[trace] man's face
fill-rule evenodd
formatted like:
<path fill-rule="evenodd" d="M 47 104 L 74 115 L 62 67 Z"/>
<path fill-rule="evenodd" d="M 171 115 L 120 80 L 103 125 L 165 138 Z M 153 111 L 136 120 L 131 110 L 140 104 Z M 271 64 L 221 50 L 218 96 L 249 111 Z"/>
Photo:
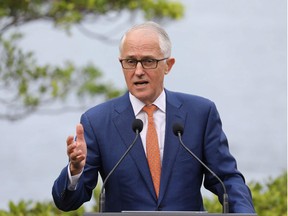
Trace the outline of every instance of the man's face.
<path fill-rule="evenodd" d="M 130 93 L 140 100 L 146 104 L 150 104 L 154 102 L 161 93 L 164 87 L 164 76 L 169 72 L 173 65 L 175 60 L 172 58 L 163 61 L 159 61 L 157 68 L 153 69 L 144 69 L 139 61 L 135 69 L 122 69 L 125 77 L 126 84 Z M 132 59 L 136 60 L 149 59 L 162 59 L 168 56 L 164 56 L 160 49 L 159 43 L 159 39 L 158 35 L 154 32 L 150 30 L 144 29 L 138 29 L 140 30 L 135 30 L 127 34 L 125 40 L 123 44 L 122 51 L 119 59 Z"/>

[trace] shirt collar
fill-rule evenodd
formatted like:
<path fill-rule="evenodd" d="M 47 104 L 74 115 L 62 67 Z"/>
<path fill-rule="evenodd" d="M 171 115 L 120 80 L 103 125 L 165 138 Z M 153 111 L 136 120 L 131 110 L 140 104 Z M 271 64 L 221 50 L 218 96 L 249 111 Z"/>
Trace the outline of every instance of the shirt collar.
<path fill-rule="evenodd" d="M 144 103 L 134 96 L 129 92 L 129 96 L 132 106 L 135 115 L 136 117 L 145 105 Z M 165 113 L 166 111 L 166 95 L 164 89 L 159 96 L 159 97 L 152 103 L 158 107 L 158 109 Z"/>

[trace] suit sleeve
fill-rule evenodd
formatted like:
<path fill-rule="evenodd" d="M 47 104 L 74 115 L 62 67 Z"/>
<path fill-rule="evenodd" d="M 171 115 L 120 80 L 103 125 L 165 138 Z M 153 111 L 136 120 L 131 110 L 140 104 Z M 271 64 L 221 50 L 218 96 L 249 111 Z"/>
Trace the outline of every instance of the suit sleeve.
<path fill-rule="evenodd" d="M 245 182 L 243 175 L 237 170 L 237 166 L 235 158 L 230 154 L 227 139 L 222 129 L 222 125 L 220 117 L 214 103 L 212 103 L 207 120 L 207 124 L 205 133 L 204 148 L 204 158 L 205 162 L 220 178 L 224 183 L 228 194 L 229 206 L 229 211 L 233 213 L 254 213 L 255 211 L 253 206 L 251 193 Z M 223 201 L 223 189 L 221 185 L 215 177 L 206 171 L 204 183 L 205 188 L 206 188 L 218 196 L 219 201 L 222 203 Z"/>
<path fill-rule="evenodd" d="M 81 124 L 83 125 L 84 129 L 85 140 L 87 145 L 87 154 L 86 165 L 77 185 L 76 190 L 72 191 L 68 190 L 68 178 L 67 166 L 63 169 L 59 176 L 55 181 L 52 190 L 52 195 L 56 206 L 60 209 L 64 211 L 69 211 L 78 209 L 83 203 L 90 200 L 92 195 L 93 190 L 97 183 L 98 178 L 99 162 L 99 152 L 97 148 L 97 144 L 95 135 L 90 124 L 88 117 L 84 113 L 81 118 Z"/>

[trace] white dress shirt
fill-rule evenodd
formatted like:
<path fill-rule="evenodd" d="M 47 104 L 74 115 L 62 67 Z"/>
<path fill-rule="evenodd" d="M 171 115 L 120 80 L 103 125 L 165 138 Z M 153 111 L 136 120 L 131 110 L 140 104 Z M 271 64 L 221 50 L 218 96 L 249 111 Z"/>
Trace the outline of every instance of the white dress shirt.
<path fill-rule="evenodd" d="M 159 97 L 155 100 L 152 104 L 156 105 L 158 108 L 154 113 L 153 117 L 157 133 L 160 152 L 161 160 L 161 162 L 163 158 L 164 144 L 165 135 L 166 117 L 166 96 L 164 90 L 163 90 Z M 129 92 L 129 96 L 133 109 L 136 118 L 141 119 L 143 122 L 143 129 L 141 133 L 140 134 L 143 145 L 144 150 L 146 153 L 146 137 L 148 121 L 148 116 L 146 112 L 141 109 L 146 105 L 130 93 Z"/>

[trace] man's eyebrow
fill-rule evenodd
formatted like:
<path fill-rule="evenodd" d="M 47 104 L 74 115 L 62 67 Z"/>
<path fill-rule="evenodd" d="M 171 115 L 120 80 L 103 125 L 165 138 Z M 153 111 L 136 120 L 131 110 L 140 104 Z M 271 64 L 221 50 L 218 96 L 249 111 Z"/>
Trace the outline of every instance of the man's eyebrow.
<path fill-rule="evenodd" d="M 127 56 L 124 58 L 129 59 L 136 59 L 135 56 L 131 55 L 132 56 Z"/>
<path fill-rule="evenodd" d="M 155 59 L 155 57 L 148 55 L 146 56 L 142 56 L 139 60 L 146 59 Z M 134 59 L 138 60 L 138 57 L 137 59 L 136 57 L 132 55 L 130 56 L 125 57 L 125 59 Z"/>

